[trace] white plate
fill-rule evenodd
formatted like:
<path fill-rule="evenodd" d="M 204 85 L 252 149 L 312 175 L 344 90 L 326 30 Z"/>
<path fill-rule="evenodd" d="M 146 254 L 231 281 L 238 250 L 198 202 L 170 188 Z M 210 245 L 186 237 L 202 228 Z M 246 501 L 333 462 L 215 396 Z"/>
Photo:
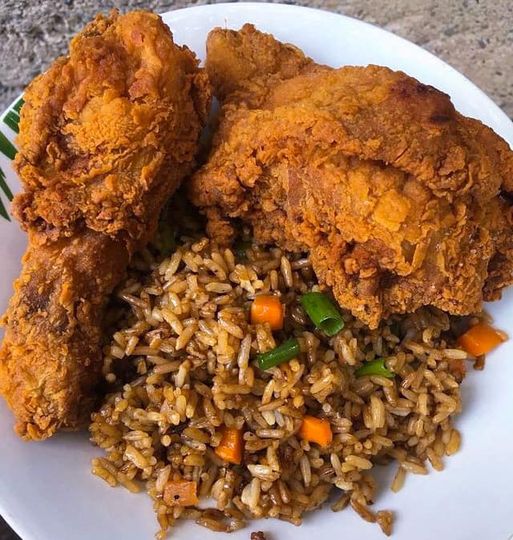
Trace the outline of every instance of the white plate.
<path fill-rule="evenodd" d="M 513 342 L 509 341 L 488 357 L 485 372 L 470 373 L 463 386 L 464 411 L 457 423 L 463 434 L 464 444 L 460 453 L 446 460 L 446 471 L 422 477 L 409 476 L 403 490 L 396 495 L 383 488 L 376 502 L 376 507 L 393 509 L 397 516 L 394 538 L 398 540 L 472 540 L 507 540 L 513 536 L 513 393 Z M 133 495 L 120 488 L 114 490 L 90 474 L 90 458 L 99 451 L 88 444 L 87 434 L 65 434 L 43 443 L 23 443 L 11 431 L 12 417 L 2 401 L 0 408 L 0 512 L 24 540 L 150 540 L 157 528 L 149 499 L 144 495 Z M 203 58 L 206 34 L 215 26 L 238 28 L 245 22 L 253 22 L 258 28 L 273 33 L 277 38 L 294 43 L 319 62 L 332 65 L 377 63 L 400 69 L 450 94 L 457 108 L 466 114 L 480 119 L 513 144 L 513 125 L 503 112 L 482 92 L 464 77 L 439 59 L 409 42 L 368 24 L 335 14 L 292 6 L 255 3 L 235 3 L 203 6 L 168 13 L 163 17 L 173 31 L 177 42 L 187 44 Z M 378 527 L 364 522 L 350 510 L 336 515 L 327 509 L 310 514 L 300 528 L 274 520 L 252 523 L 249 528 L 231 535 L 233 539 L 248 539 L 250 530 L 270 531 L 274 539 L 340 538 L 384 539 Z M 0 217 L 0 309 L 4 309 L 11 292 L 11 283 L 18 273 L 25 240 L 17 225 Z M 509 290 L 501 302 L 489 306 L 498 326 L 513 335 L 513 291 Z M 221 538 L 217 534 L 185 522 L 172 533 L 174 539 Z M 7 157 L 0 154 L 0 163 L 12 192 L 20 188 Z M 5 114 L 0 120 L 1 131 L 12 141 L 14 134 L 4 122 Z M 0 197 L 5 205 L 6 199 L 0 187 Z M 391 476 L 386 471 L 379 476 Z"/>

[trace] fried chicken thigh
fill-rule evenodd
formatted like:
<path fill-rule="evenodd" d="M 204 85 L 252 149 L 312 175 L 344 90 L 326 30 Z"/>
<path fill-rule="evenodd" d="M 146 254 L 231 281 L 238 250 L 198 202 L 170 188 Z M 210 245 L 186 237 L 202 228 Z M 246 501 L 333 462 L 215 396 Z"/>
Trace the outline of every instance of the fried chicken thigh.
<path fill-rule="evenodd" d="M 507 144 L 489 128 L 458 113 L 447 95 L 400 72 L 377 66 L 330 68 L 315 64 L 298 50 L 246 25 L 238 32 L 218 28 L 210 33 L 207 46 L 207 70 L 221 104 L 219 126 L 208 161 L 194 177 L 189 190 L 191 200 L 207 214 L 209 234 L 224 242 L 232 240 L 241 221 L 251 225 L 257 242 L 276 243 L 288 251 L 307 251 L 320 282 L 330 287 L 340 304 L 374 329 L 389 314 L 411 312 L 427 304 L 455 314 L 468 314 L 480 310 L 482 301 L 499 298 L 501 289 L 513 281 L 513 245 L 512 208 L 506 193 L 513 191 L 513 155 Z"/>
<path fill-rule="evenodd" d="M 61 428 L 73 429 L 81 426 L 91 409 L 101 369 L 104 309 L 110 293 L 123 277 L 132 253 L 144 246 L 155 231 L 160 210 L 185 175 L 191 172 L 210 101 L 210 86 L 192 51 L 174 44 L 171 33 L 157 15 L 137 11 L 122 16 L 114 12 L 108 17 L 99 16 L 71 41 L 69 56 L 60 58 L 28 87 L 21 115 L 19 149 L 15 164 L 25 189 L 14 200 L 14 213 L 29 234 L 29 244 L 23 260 L 23 269 L 3 322 L 7 328 L 0 352 L 0 390 L 15 414 L 17 433 L 26 439 L 45 439 Z"/>

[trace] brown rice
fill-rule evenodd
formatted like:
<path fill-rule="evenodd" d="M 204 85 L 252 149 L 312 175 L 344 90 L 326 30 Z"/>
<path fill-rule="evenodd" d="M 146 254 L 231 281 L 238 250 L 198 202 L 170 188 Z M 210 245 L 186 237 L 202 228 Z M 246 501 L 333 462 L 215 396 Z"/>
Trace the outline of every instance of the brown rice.
<path fill-rule="evenodd" d="M 335 512 L 350 506 L 365 520 L 378 523 L 387 536 L 392 530 L 392 513 L 371 510 L 376 488 L 371 473 L 373 465 L 394 459 L 400 463 L 391 487 L 396 492 L 403 486 L 406 473 L 427 474 L 427 463 L 437 470 L 443 469 L 442 456 L 455 454 L 461 443 L 460 433 L 452 427 L 452 417 L 461 410 L 459 381 L 451 371 L 451 360 L 467 358 L 449 339 L 450 321 L 447 315 L 428 307 L 412 315 L 392 318 L 373 331 L 344 311 L 345 329 L 330 339 L 313 329 L 298 300 L 299 294 L 319 288 L 306 257 L 289 257 L 279 249 L 249 248 L 246 261 L 204 239 L 186 239 L 170 257 L 158 262 L 147 252 L 117 295 L 129 308 L 120 312 L 111 344 L 105 347 L 104 370 L 112 390 L 90 423 L 91 440 L 106 451 L 106 457 L 93 460 L 92 471 L 112 486 L 120 484 L 135 492 L 143 485 L 154 501 L 161 537 L 179 519 L 193 519 L 200 525 L 225 533 L 243 527 L 250 518 L 274 517 L 299 525 L 304 513 L 320 506 L 333 491 L 340 493 L 332 508 Z M 267 325 L 249 325 L 248 309 L 256 294 L 276 294 L 285 306 L 285 330 L 273 334 Z M 214 509 L 168 506 L 163 499 L 164 487 L 174 478 L 197 482 L 198 496 L 213 499 Z M 269 350 L 291 335 L 298 338 L 302 351 L 298 358 L 263 372 L 255 364 L 255 354 Z M 222 425 L 243 430 L 244 454 L 241 466 L 224 463 L 213 451 L 220 443 Z M 326 449 L 300 439 L 297 433 L 305 413 L 327 419 L 335 436 Z M 396 378 L 372 377 L 355 378 L 355 371 L 363 362 L 383 355 Z M 148 275 L 140 272 L 146 263 Z"/>

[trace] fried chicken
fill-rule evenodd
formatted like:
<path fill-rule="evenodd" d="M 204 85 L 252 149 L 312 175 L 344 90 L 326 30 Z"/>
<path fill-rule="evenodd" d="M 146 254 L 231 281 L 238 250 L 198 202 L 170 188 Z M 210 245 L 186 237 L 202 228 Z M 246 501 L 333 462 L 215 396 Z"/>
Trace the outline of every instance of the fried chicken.
<path fill-rule="evenodd" d="M 458 114 L 447 95 L 400 72 L 377 66 L 332 68 L 317 65 L 293 46 L 282 44 L 248 24 L 239 31 L 216 29 L 209 36 L 207 46 L 207 70 L 221 104 L 219 126 L 208 161 L 194 177 L 189 189 L 190 199 L 209 217 L 208 234 L 229 243 L 242 222 L 251 225 L 256 242 L 276 243 L 286 250 L 308 252 L 319 281 L 332 289 L 340 304 L 374 329 L 389 314 L 411 312 L 427 304 L 454 314 L 468 314 L 480 310 L 482 301 L 499 298 L 501 289 L 513 281 L 513 248 L 512 209 L 507 193 L 513 191 L 513 154 L 505 141 L 481 123 Z"/>
<path fill-rule="evenodd" d="M 55 241 L 49 241 L 44 233 L 29 232 L 29 248 L 24 256 L 22 274 L 17 280 L 7 316 L 7 332 L 1 354 L 0 381 L 2 391 L 14 411 L 18 422 L 16 428 L 19 434 L 27 438 L 38 439 L 47 437 L 60 427 L 76 427 L 86 421 L 95 399 L 94 389 L 98 381 L 99 356 L 102 339 L 102 317 L 105 300 L 123 276 L 128 262 L 128 252 L 119 242 L 107 235 L 87 229 L 70 237 L 63 237 Z"/>
<path fill-rule="evenodd" d="M 15 164 L 25 189 L 14 201 L 14 213 L 30 236 L 21 274 L 4 320 L 6 331 L 0 353 L 0 390 L 15 414 L 17 433 L 27 439 L 45 439 L 61 428 L 72 429 L 80 427 L 90 412 L 101 369 L 104 309 L 110 293 L 123 277 L 132 254 L 144 246 L 155 231 L 161 207 L 191 170 L 211 99 L 208 79 L 191 50 L 173 44 L 172 34 L 157 15 L 135 11 L 122 16 L 114 12 L 108 17 L 99 16 L 71 41 L 69 56 L 60 58 L 28 87 L 21 115 L 19 149 Z"/>

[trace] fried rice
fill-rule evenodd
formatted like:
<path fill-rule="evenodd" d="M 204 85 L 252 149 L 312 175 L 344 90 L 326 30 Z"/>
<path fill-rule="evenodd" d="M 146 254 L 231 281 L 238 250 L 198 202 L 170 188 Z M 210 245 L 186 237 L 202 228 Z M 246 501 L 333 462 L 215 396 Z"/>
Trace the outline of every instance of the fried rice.
<path fill-rule="evenodd" d="M 331 338 L 314 328 L 298 300 L 303 293 L 320 289 L 307 257 L 288 255 L 277 248 L 252 246 L 241 253 L 219 247 L 206 238 L 184 238 L 170 257 L 159 260 L 146 250 L 117 294 L 126 307 L 117 314 L 117 329 L 105 349 L 104 373 L 112 391 L 92 418 L 90 429 L 92 442 L 105 450 L 105 456 L 93 460 L 92 471 L 112 486 L 121 485 L 134 492 L 145 489 L 153 500 L 162 538 L 178 519 L 191 519 L 212 530 L 228 532 L 244 527 L 251 519 L 273 517 L 299 525 L 305 513 L 320 507 L 330 497 L 333 512 L 350 507 L 364 519 L 378 524 L 387 536 L 392 532 L 393 512 L 372 509 L 377 486 L 372 474 L 374 466 L 394 461 L 397 472 L 390 488 L 398 492 L 409 473 L 425 475 L 430 467 L 442 471 L 445 457 L 456 453 L 462 439 L 452 420 L 461 409 L 460 387 L 467 353 L 455 347 L 450 318 L 440 311 L 426 307 L 413 314 L 392 317 L 373 331 L 341 309 L 345 327 Z M 265 294 L 277 295 L 285 307 L 284 329 L 272 332 L 268 324 L 252 325 L 248 313 L 255 296 Z M 296 358 L 265 371 L 259 370 L 255 355 L 270 350 L 290 337 L 297 337 L 301 352 Z M 334 440 L 324 448 L 301 438 L 298 432 L 306 414 L 329 421 Z M 224 462 L 216 453 L 225 427 L 243 430 L 243 453 L 241 465 Z M 163 497 L 167 484 L 177 481 L 192 481 L 202 505 L 185 506 Z M 381 357 L 395 377 L 356 376 L 356 371 L 363 363 Z"/>

